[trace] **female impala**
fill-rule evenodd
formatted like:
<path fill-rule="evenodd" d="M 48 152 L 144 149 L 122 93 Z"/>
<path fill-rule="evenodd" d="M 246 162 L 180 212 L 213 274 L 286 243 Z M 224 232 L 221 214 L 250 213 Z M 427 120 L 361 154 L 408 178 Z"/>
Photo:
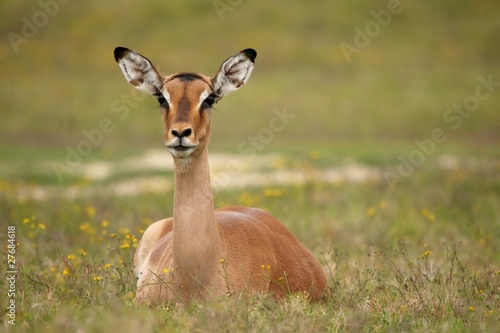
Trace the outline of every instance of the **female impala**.
<path fill-rule="evenodd" d="M 174 190 L 173 217 L 153 223 L 145 232 L 134 255 L 134 272 L 137 277 L 137 300 L 141 302 L 160 303 L 171 301 L 188 301 L 192 299 L 205 299 L 225 294 L 248 292 L 272 292 L 277 298 L 289 293 L 303 291 L 308 293 L 313 300 L 318 300 L 328 293 L 326 278 L 319 261 L 275 218 L 263 210 L 246 207 L 228 207 L 215 210 L 210 182 L 207 147 L 210 134 L 210 113 L 212 105 L 228 93 L 237 89 L 247 82 L 253 69 L 257 51 L 246 49 L 227 59 L 213 77 L 190 73 L 180 73 L 163 77 L 148 59 L 133 51 L 119 46 L 114 51 L 114 56 L 128 82 L 138 89 L 148 92 L 157 98 L 163 110 L 164 141 L 174 160 L 175 185 Z"/>

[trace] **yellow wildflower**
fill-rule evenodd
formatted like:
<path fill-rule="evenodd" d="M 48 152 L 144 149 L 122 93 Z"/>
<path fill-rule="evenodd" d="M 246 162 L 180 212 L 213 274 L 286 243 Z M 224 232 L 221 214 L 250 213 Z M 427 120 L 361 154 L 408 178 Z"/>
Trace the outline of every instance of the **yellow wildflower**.
<path fill-rule="evenodd" d="M 89 217 L 91 217 L 95 216 L 96 211 L 94 207 L 90 205 L 86 207 L 86 212 Z"/>
<path fill-rule="evenodd" d="M 436 218 L 435 215 L 428 210 L 427 209 L 423 209 L 421 212 L 423 216 L 427 218 L 430 221 L 435 221 Z"/>
<path fill-rule="evenodd" d="M 285 192 L 281 189 L 277 188 L 265 188 L 263 192 L 264 197 L 278 197 L 282 196 L 283 192 Z"/>
<path fill-rule="evenodd" d="M 38 226 L 39 229 L 43 230 L 47 229 L 46 228 L 45 224 L 41 223 L 39 223 Z"/>
<path fill-rule="evenodd" d="M 71 261 L 71 260 L 75 259 L 75 255 L 73 254 L 71 254 L 67 256 L 67 259 Z"/>
<path fill-rule="evenodd" d="M 321 154 L 320 153 L 318 150 L 312 150 L 310 151 L 309 152 L 309 157 L 313 160 L 317 160 L 319 159 Z"/>
<path fill-rule="evenodd" d="M 117 231 L 121 234 L 130 234 L 130 229 L 128 228 L 121 228 Z"/>
<path fill-rule="evenodd" d="M 93 280 L 94 278 L 94 281 L 100 282 L 102 279 L 102 277 L 101 276 L 94 276 Z"/>
<path fill-rule="evenodd" d="M 103 228 L 107 228 L 109 225 L 109 221 L 105 220 L 104 219 L 101 223 L 101 227 Z"/>
<path fill-rule="evenodd" d="M 375 208 L 371 207 L 367 210 L 367 215 L 370 216 L 374 216 L 376 212 Z"/>
<path fill-rule="evenodd" d="M 83 256 L 87 256 L 87 252 L 86 254 L 85 250 L 81 249 L 80 251 L 80 255 Z"/>

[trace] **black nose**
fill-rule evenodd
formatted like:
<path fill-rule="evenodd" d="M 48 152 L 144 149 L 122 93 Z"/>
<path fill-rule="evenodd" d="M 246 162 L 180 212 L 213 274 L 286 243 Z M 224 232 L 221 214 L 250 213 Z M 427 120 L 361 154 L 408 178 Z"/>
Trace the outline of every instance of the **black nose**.
<path fill-rule="evenodd" d="M 175 129 L 172 129 L 171 131 L 172 135 L 173 135 L 180 138 L 188 136 L 192 133 L 191 127 L 190 129 L 189 127 L 179 131 Z"/>

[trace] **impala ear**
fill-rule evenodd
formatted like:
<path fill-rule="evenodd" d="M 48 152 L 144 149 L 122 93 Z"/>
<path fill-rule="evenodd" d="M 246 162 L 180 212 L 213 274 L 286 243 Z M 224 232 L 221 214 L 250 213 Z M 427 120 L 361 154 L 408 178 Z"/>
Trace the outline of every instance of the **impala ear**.
<path fill-rule="evenodd" d="M 117 47 L 114 51 L 114 56 L 124 75 L 128 82 L 135 87 L 152 95 L 156 95 L 161 94 L 161 88 L 163 80 L 162 76 L 149 60 L 136 52 L 123 47 Z"/>
<path fill-rule="evenodd" d="M 258 53 L 253 49 L 246 49 L 224 61 L 220 68 L 212 79 L 214 90 L 214 94 L 217 95 L 218 100 L 228 93 L 236 90 L 248 81 L 253 69 L 255 59 Z"/>

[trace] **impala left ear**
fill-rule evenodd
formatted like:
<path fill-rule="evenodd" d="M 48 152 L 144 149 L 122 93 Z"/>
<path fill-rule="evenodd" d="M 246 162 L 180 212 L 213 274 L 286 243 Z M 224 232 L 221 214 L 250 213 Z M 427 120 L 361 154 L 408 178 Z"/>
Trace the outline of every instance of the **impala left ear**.
<path fill-rule="evenodd" d="M 255 59 L 258 53 L 253 49 L 248 48 L 244 50 L 224 61 L 220 68 L 212 79 L 214 89 L 214 93 L 217 97 L 217 101 L 228 93 L 238 89 L 239 88 L 248 81 L 253 69 Z"/>

